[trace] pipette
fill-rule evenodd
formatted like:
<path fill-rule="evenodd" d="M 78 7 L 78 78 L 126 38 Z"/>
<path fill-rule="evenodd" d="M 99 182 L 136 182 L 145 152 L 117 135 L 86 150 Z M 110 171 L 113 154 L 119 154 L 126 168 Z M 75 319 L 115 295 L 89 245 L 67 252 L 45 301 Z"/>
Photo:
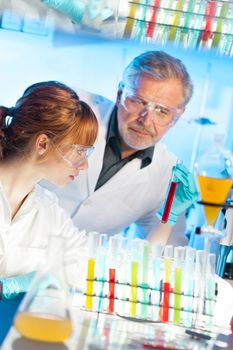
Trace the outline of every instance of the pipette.
<path fill-rule="evenodd" d="M 175 194 L 178 183 L 178 182 L 176 179 L 174 172 L 174 167 L 173 170 L 171 179 L 170 184 L 170 185 L 166 201 L 163 212 L 161 220 L 162 223 L 167 223 L 169 216 L 171 208 Z"/>

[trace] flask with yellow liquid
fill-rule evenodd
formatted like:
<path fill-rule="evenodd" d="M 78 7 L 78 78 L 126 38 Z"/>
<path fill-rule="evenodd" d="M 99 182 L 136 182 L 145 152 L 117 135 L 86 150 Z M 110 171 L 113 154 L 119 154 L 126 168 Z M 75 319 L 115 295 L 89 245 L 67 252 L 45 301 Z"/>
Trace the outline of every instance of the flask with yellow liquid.
<path fill-rule="evenodd" d="M 195 165 L 197 180 L 206 221 L 206 226 L 202 229 L 202 233 L 207 233 L 218 236 L 221 238 L 221 232 L 214 227 L 219 213 L 222 207 L 224 206 L 233 184 L 233 173 L 232 169 L 233 165 L 233 158 L 231 153 L 222 147 L 222 135 L 215 135 L 215 146 L 210 150 L 203 154 Z"/>
<path fill-rule="evenodd" d="M 48 249 L 48 258 L 46 263 L 39 270 L 33 281 L 30 289 L 19 308 L 14 320 L 14 325 L 18 332 L 24 337 L 32 340 L 57 343 L 66 341 L 72 335 L 72 327 L 69 307 L 70 299 L 63 261 L 63 249 L 64 245 L 63 238 L 56 236 L 50 236 L 50 239 Z"/>

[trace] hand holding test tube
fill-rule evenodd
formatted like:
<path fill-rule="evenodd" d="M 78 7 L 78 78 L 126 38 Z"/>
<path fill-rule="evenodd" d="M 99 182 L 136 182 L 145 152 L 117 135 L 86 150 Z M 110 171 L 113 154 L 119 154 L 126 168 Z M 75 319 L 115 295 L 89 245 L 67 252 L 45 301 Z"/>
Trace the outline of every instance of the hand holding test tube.
<path fill-rule="evenodd" d="M 176 222 L 180 214 L 198 199 L 198 192 L 195 184 L 194 177 L 182 163 L 178 163 L 173 167 L 172 176 L 169 185 L 168 195 L 162 206 L 157 213 L 157 216 L 161 219 L 163 223 L 167 223 L 170 225 L 174 225 Z"/>

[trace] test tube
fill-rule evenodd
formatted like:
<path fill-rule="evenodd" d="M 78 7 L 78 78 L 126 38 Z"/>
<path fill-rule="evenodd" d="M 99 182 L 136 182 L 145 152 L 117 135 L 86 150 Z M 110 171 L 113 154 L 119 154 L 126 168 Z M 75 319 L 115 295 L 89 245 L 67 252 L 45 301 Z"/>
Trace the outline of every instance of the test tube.
<path fill-rule="evenodd" d="M 86 293 L 86 309 L 88 310 L 92 310 L 93 306 L 93 291 L 94 285 L 95 271 L 95 267 L 96 247 L 98 246 L 99 240 L 99 233 L 97 232 L 90 232 L 88 236 L 88 261 L 87 272 Z"/>
<path fill-rule="evenodd" d="M 203 250 L 200 250 L 196 251 L 196 258 L 195 279 L 195 285 L 194 292 L 195 296 L 197 299 L 197 304 L 196 317 L 195 326 L 199 327 L 203 327 L 204 316 L 205 286 L 205 276 L 204 272 L 206 269 L 205 263 L 206 263 L 205 253 Z"/>
<path fill-rule="evenodd" d="M 171 208 L 175 194 L 178 183 L 175 178 L 174 172 L 173 170 L 171 179 L 168 193 L 166 201 L 163 212 L 161 220 L 162 223 L 167 223 L 169 216 Z"/>
<path fill-rule="evenodd" d="M 117 293 L 117 297 L 119 301 L 118 306 L 119 304 L 119 311 L 118 309 L 119 314 L 124 315 L 126 313 L 125 309 L 128 293 L 127 293 L 129 289 L 129 274 L 128 276 L 129 268 L 128 270 L 129 262 L 129 252 L 128 248 L 129 238 L 127 237 L 122 237 L 120 252 L 119 271 L 118 275 L 119 283 Z"/>
<path fill-rule="evenodd" d="M 138 279 L 139 259 L 138 255 L 139 247 L 139 239 L 134 239 L 132 242 L 132 250 L 131 255 L 132 253 L 131 262 L 131 273 L 130 300 L 130 316 L 135 317 L 137 312 L 137 295 Z"/>
<path fill-rule="evenodd" d="M 196 250 L 190 247 L 186 247 L 186 250 L 184 266 L 184 274 L 183 283 L 182 290 L 183 288 L 184 297 L 183 310 L 184 308 L 183 317 L 183 323 L 185 327 L 190 327 L 192 326 L 193 318 L 193 307 L 194 285 L 194 277 L 193 272 L 195 269 L 195 260 Z"/>
<path fill-rule="evenodd" d="M 149 301 L 149 288 L 148 281 L 149 261 L 149 242 L 144 240 L 141 240 L 141 248 L 143 257 L 142 262 L 142 281 L 141 286 L 142 290 L 141 311 L 141 317 L 145 319 L 147 318 L 147 312 Z"/>
<path fill-rule="evenodd" d="M 97 249 L 97 253 L 96 262 L 97 266 L 96 271 L 96 276 L 98 284 L 98 288 L 96 293 L 99 299 L 98 304 L 97 311 L 99 312 L 103 312 L 104 304 L 104 288 L 106 277 L 106 271 L 105 273 L 106 267 L 106 258 L 107 250 L 108 238 L 107 234 L 100 234 L 99 239 L 99 245 Z"/>
<path fill-rule="evenodd" d="M 173 255 L 173 247 L 170 245 L 166 245 L 164 249 L 164 259 L 165 270 L 163 286 L 163 292 L 162 313 L 162 321 L 167 322 L 168 322 L 169 318 L 169 312 L 170 292 L 171 263 L 171 259 Z"/>
<path fill-rule="evenodd" d="M 153 286 L 152 293 L 152 297 L 153 311 L 152 316 L 154 321 L 158 321 L 159 319 L 159 309 L 161 298 L 161 282 L 160 278 L 161 272 L 161 256 L 163 248 L 164 247 L 160 244 L 154 244 L 152 247 L 152 269 L 153 281 L 152 288 Z"/>
<path fill-rule="evenodd" d="M 110 237 L 109 244 L 109 258 L 108 265 L 109 271 L 108 269 L 109 275 L 109 296 L 108 294 L 109 301 L 108 312 L 113 314 L 114 310 L 115 294 L 116 274 L 116 270 L 118 257 L 120 244 L 120 239 L 119 235 L 115 235 L 115 236 Z"/>
<path fill-rule="evenodd" d="M 183 247 L 175 247 L 174 252 L 174 315 L 173 320 L 175 324 L 180 324 L 181 319 L 180 315 L 181 307 L 181 302 L 182 282 L 182 275 L 184 256 L 184 252 L 185 248 Z"/>
<path fill-rule="evenodd" d="M 147 29 L 146 36 L 152 38 L 153 38 L 154 31 L 155 27 L 157 14 L 159 10 L 160 2 L 160 0 L 154 0 L 152 4 L 153 5 L 152 9 L 151 18 L 149 19 L 149 23 Z"/>
<path fill-rule="evenodd" d="M 206 321 L 205 328 L 209 330 L 211 330 L 213 321 L 213 315 L 215 300 L 215 277 L 216 259 L 216 255 L 211 253 L 209 255 L 208 253 L 207 264 L 207 268 L 206 285 L 205 294 L 206 300 L 205 307 Z"/>
<path fill-rule="evenodd" d="M 126 38 L 130 38 L 131 36 L 136 14 L 137 8 L 140 5 L 136 3 L 131 3 L 129 11 L 129 13 L 126 24 L 124 32 L 124 37 Z"/>

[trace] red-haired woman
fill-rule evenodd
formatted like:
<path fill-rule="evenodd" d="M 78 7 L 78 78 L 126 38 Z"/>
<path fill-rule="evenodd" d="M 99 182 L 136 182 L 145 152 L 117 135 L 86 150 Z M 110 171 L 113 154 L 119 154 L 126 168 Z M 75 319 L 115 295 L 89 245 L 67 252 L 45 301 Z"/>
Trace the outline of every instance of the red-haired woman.
<path fill-rule="evenodd" d="M 45 179 L 61 187 L 65 186 L 75 179 L 79 172 L 86 169 L 88 165 L 87 158 L 93 150 L 93 145 L 97 137 L 98 123 L 93 111 L 85 102 L 81 101 L 76 93 L 69 87 L 59 82 L 53 81 L 37 83 L 27 88 L 14 107 L 0 107 L 0 271 L 2 296 L 9 297 L 22 289 L 27 289 L 30 280 L 39 263 L 44 259 L 50 233 L 66 237 L 65 251 L 67 256 L 76 257 L 75 262 L 84 260 L 86 241 L 86 235 L 73 226 L 72 221 L 59 206 L 57 199 L 54 194 L 38 185 L 39 180 Z M 67 258 L 72 263 L 72 258 Z"/>

